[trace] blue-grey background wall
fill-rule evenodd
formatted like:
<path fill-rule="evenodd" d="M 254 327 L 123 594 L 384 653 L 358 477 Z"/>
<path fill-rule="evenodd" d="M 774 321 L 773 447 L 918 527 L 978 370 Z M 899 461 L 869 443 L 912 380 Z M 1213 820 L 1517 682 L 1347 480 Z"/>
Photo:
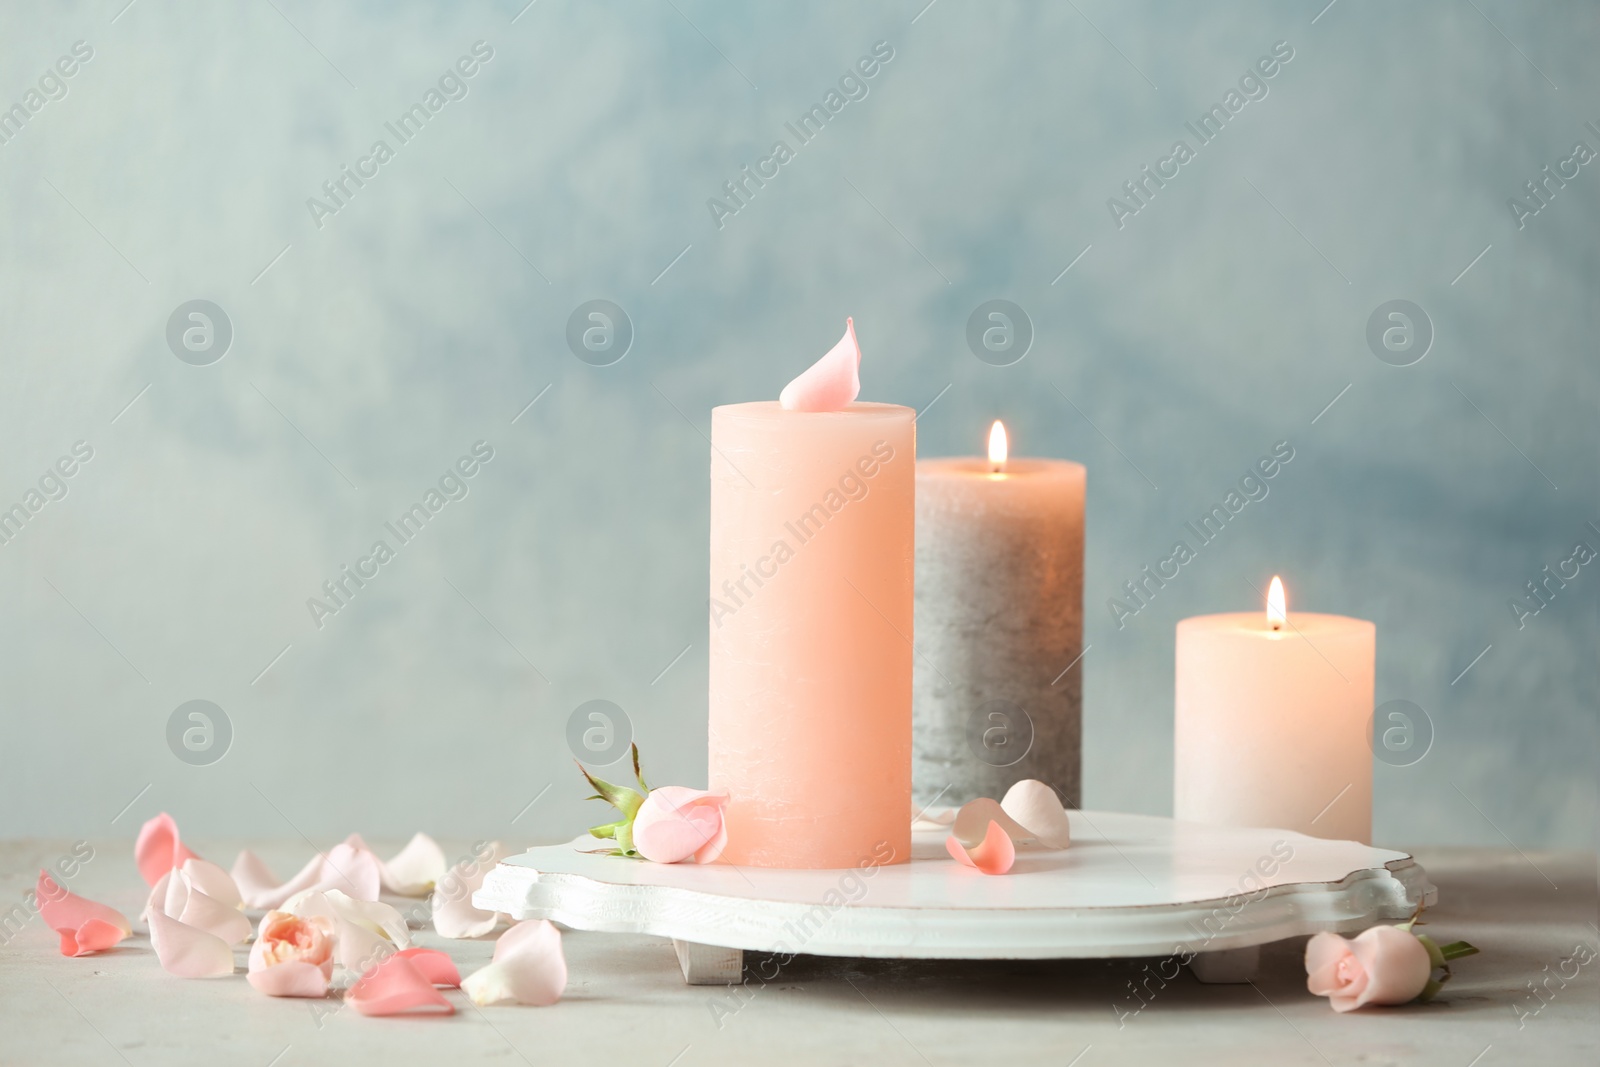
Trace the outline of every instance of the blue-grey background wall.
<path fill-rule="evenodd" d="M 1600 550 L 1595 299 L 1600 276 L 1600 162 L 1578 163 L 1575 144 L 1600 151 L 1600 8 L 1591 3 L 980 3 L 960 0 L 790 4 L 493 2 L 425 5 L 110 1 L 7 7 L 0 16 L 0 105 L 17 104 L 0 147 L 0 507 L 23 506 L 0 549 L 0 834 L 125 833 L 165 808 L 191 833 L 332 837 L 351 831 L 554 839 L 593 821 L 570 758 L 568 715 L 592 697 L 623 707 L 657 780 L 699 784 L 705 773 L 708 440 L 711 406 L 775 394 L 857 318 L 866 398 L 918 406 L 922 455 L 978 452 L 990 419 L 1006 419 L 1019 452 L 1075 458 L 1089 465 L 1085 794 L 1088 807 L 1170 811 L 1173 624 L 1189 614 L 1254 608 L 1271 573 L 1285 575 L 1293 607 L 1360 615 L 1379 627 L 1378 701 L 1412 701 L 1418 744 L 1376 768 L 1376 838 L 1386 842 L 1593 844 L 1600 563 L 1567 563 L 1580 541 Z M 1119 628 L 1108 603 L 1280 440 L 1296 457 L 1217 539 Z M 307 605 L 480 440 L 494 451 L 466 487 L 320 628 Z M 596 367 L 568 350 L 568 316 L 602 297 L 623 307 L 636 333 L 624 359 Z M 997 367 L 968 349 L 967 318 L 991 298 L 1018 304 L 1035 333 L 1024 359 Z M 222 359 L 194 366 L 168 345 L 168 318 L 189 300 L 212 300 L 233 330 Z M 205 765 L 169 746 L 168 719 L 190 699 L 214 701 L 232 726 L 225 757 Z M 1159 163 L 1273 46 L 1291 53 L 1191 161 Z M 893 53 L 810 142 L 787 130 L 877 46 Z M 1392 299 L 1415 303 L 1412 347 L 1381 360 L 1367 340 L 1369 318 Z M 794 155 L 739 207 L 722 189 L 782 140 Z M 1576 570 L 1534 616 L 1509 606 L 1545 568 Z M 433 89 L 441 106 L 405 144 L 385 127 Z M 1146 164 L 1172 174 L 1141 206 L 1122 191 Z M 372 175 L 334 202 L 322 189 L 348 165 Z M 45 473 L 80 440 L 93 455 L 58 482 Z M 440 79 L 481 40 L 471 78 Z M 363 163 L 381 138 L 393 158 Z"/>

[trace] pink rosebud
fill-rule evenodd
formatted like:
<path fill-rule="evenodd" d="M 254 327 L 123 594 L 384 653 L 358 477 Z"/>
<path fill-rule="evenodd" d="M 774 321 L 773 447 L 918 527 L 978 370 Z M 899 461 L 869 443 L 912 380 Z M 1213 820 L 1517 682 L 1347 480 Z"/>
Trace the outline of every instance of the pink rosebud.
<path fill-rule="evenodd" d="M 1367 1004 L 1388 1005 L 1404 1004 L 1420 996 L 1429 981 L 1433 967 L 1427 949 L 1410 931 L 1387 925 L 1368 928 L 1351 941 L 1333 933 L 1318 933 L 1307 942 L 1305 956 L 1309 992 L 1328 997 L 1335 1011 L 1348 1012 Z"/>
<path fill-rule="evenodd" d="M 254 989 L 272 996 L 322 997 L 326 994 L 331 976 L 334 939 L 332 923 L 322 916 L 306 918 L 274 909 L 263 917 L 249 957 L 247 978 Z"/>
<path fill-rule="evenodd" d="M 633 822 L 632 839 L 634 848 L 646 859 L 662 863 L 676 863 L 693 858 L 696 863 L 711 863 L 719 856 L 726 843 L 724 814 L 729 795 L 676 786 L 662 786 L 650 791 L 639 808 Z"/>

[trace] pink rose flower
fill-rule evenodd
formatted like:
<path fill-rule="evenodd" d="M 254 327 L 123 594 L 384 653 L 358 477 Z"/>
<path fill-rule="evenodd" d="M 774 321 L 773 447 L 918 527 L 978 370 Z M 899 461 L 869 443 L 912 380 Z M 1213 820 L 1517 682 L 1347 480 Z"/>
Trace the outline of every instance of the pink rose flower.
<path fill-rule="evenodd" d="M 1420 996 L 1430 980 L 1433 964 L 1426 948 L 1412 932 L 1395 926 L 1383 925 L 1370 928 L 1351 941 L 1332 933 L 1316 933 L 1306 945 L 1307 989 L 1314 994 L 1328 997 L 1334 1010 L 1345 1013 L 1367 1004 L 1394 1005 L 1406 1003 Z"/>
<path fill-rule="evenodd" d="M 724 848 L 727 838 L 724 816 L 728 795 L 678 786 L 661 786 L 649 791 L 633 819 L 632 844 L 645 859 L 661 863 L 675 863 L 690 859 L 702 864 L 714 862 Z"/>
<path fill-rule="evenodd" d="M 331 921 L 321 916 L 309 918 L 274 910 L 263 917 L 249 957 L 247 978 L 253 987 L 270 996 L 322 997 L 326 994 L 331 976 L 334 941 Z"/>

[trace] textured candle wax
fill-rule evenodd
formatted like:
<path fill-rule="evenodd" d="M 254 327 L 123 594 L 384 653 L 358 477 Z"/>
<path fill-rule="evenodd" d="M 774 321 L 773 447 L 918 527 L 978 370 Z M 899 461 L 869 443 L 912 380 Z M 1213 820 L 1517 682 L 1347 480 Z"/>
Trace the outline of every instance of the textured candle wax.
<path fill-rule="evenodd" d="M 914 662 L 914 790 L 917 803 L 959 804 L 978 796 L 1000 798 L 1018 779 L 1035 778 L 1054 786 L 1068 807 L 1081 805 L 1081 702 L 1083 663 L 1071 666 L 1081 653 L 1086 468 L 1070 461 L 1011 459 L 998 474 L 982 458 L 926 459 L 917 463 L 916 629 L 918 654 Z"/>
<path fill-rule="evenodd" d="M 1291 612 L 1281 630 L 1271 630 L 1262 612 L 1190 617 L 1177 625 L 1174 814 L 1179 819 L 1238 826 L 1285 828 L 1317 837 L 1371 842 L 1372 751 L 1368 740 L 1374 705 L 1375 625 L 1368 621 L 1332 615 Z"/>
<path fill-rule="evenodd" d="M 772 401 L 716 407 L 712 413 L 709 780 L 711 789 L 728 792 L 726 863 L 766 867 L 837 868 L 909 860 L 911 801 L 911 691 L 915 437 L 912 408 L 855 401 L 836 411 L 787 410 Z"/>

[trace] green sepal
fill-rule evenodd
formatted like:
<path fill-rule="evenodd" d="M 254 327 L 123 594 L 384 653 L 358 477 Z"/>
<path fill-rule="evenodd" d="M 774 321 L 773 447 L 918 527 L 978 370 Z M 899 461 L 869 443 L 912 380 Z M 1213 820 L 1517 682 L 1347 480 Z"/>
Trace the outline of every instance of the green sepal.
<path fill-rule="evenodd" d="M 1442 983 L 1441 981 L 1430 978 L 1417 999 L 1422 1002 L 1427 1002 L 1433 999 L 1442 989 Z"/>
<path fill-rule="evenodd" d="M 1430 963 L 1430 969 L 1436 969 L 1444 966 L 1448 958 L 1434 940 L 1428 934 L 1415 934 L 1416 938 L 1426 950 Z"/>
<path fill-rule="evenodd" d="M 635 776 L 641 790 L 646 794 L 650 791 L 643 778 L 640 766 L 640 757 L 636 741 L 630 745 L 631 753 L 632 763 Z"/>
<path fill-rule="evenodd" d="M 1464 941 L 1457 941 L 1440 947 L 1440 951 L 1444 960 L 1448 961 L 1479 953 L 1480 949 Z"/>
<path fill-rule="evenodd" d="M 580 762 L 579 769 L 589 783 L 596 791 L 596 796 L 589 799 L 602 799 L 617 808 L 630 822 L 643 802 L 644 796 L 635 790 L 610 783 L 591 774 Z"/>

